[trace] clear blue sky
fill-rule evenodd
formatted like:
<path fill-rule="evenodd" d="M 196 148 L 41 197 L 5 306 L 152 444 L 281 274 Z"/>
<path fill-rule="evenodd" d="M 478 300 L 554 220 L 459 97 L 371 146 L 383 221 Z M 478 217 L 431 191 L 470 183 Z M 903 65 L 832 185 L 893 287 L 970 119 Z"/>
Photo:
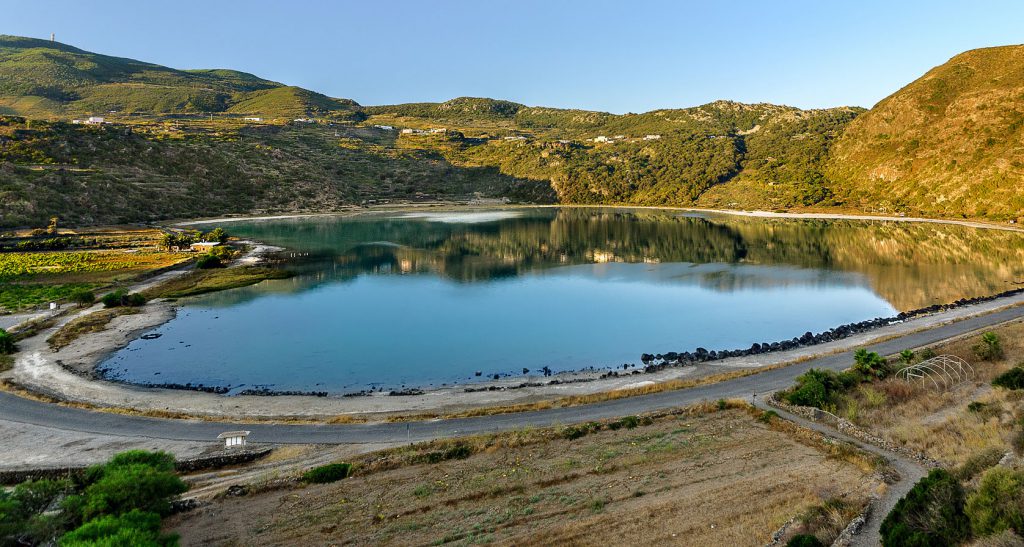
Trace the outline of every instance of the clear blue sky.
<path fill-rule="evenodd" d="M 168 0 L 162 1 L 0 0 L 0 33 L 48 38 L 55 31 L 58 40 L 87 50 L 148 61 L 179 68 L 232 68 L 367 104 L 445 100 L 459 96 L 482 96 L 508 99 L 531 105 L 586 108 L 620 113 L 696 105 L 718 99 L 787 104 L 802 107 L 856 105 L 868 107 L 956 53 L 976 47 L 1024 43 L 1024 0 L 841 1 L 817 0 L 646 1 L 642 0 L 456 0 L 288 1 Z"/>

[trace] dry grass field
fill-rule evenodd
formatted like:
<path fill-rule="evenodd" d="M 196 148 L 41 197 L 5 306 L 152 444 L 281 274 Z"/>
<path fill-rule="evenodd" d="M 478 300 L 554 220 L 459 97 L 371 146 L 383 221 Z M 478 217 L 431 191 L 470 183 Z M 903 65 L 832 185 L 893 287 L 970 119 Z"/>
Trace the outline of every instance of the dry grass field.
<path fill-rule="evenodd" d="M 860 386 L 842 400 L 836 410 L 838 414 L 883 437 L 925 453 L 947 464 L 959 465 L 973 455 L 992 449 L 1010 450 L 1010 441 L 1022 412 L 1022 393 L 991 387 L 991 381 L 995 376 L 1024 361 L 1024 322 L 1015 322 L 993 330 L 999 335 L 1005 357 L 987 362 L 978 358 L 973 349 L 979 342 L 979 335 L 933 347 L 934 353 L 957 355 L 972 364 L 976 372 L 974 379 L 946 391 L 922 382 L 909 383 L 896 377 Z"/>
<path fill-rule="evenodd" d="M 604 428 L 571 440 L 567 430 L 531 430 L 461 441 L 447 441 L 374 453 L 357 460 L 354 477 L 332 484 L 272 490 L 235 498 L 221 498 L 212 505 L 171 518 L 166 527 L 182 535 L 182 545 L 400 544 L 405 545 L 488 543 L 526 545 L 624 544 L 761 545 L 789 518 L 807 516 L 822 536 L 833 537 L 879 485 L 873 462 L 848 448 L 822 442 L 820 437 L 776 419 L 764 423 L 746 408 L 719 409 L 709 404 L 701 409 L 661 417 L 636 427 Z M 470 446 L 468 457 L 429 463 L 431 456 L 458 446 Z"/>

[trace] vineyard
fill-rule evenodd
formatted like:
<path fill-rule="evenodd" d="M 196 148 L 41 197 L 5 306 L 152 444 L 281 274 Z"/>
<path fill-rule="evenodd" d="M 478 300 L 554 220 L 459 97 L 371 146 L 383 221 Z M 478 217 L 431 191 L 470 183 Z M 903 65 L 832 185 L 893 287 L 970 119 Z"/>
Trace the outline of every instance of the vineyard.
<path fill-rule="evenodd" d="M 0 282 L 42 277 L 42 276 L 85 273 L 147 270 L 171 265 L 188 258 L 178 254 L 159 252 L 87 251 L 76 252 L 38 252 L 6 253 L 0 254 Z"/>

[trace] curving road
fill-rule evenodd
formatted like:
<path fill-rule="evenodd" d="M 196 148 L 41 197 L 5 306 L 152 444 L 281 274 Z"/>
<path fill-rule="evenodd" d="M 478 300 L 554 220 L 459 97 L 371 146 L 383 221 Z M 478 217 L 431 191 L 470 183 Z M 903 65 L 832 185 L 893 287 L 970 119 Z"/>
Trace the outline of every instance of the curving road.
<path fill-rule="evenodd" d="M 251 441 L 287 444 L 398 443 L 517 429 L 528 426 L 539 427 L 611 418 L 694 404 L 701 401 L 725 398 L 749 398 L 752 393 L 764 394 L 791 386 L 795 377 L 812 367 L 841 370 L 852 365 L 852 351 L 819 357 L 797 364 L 715 384 L 566 408 L 478 417 L 402 423 L 384 423 L 327 425 L 247 424 L 241 427 L 237 423 L 149 418 L 85 410 L 43 403 L 0 392 L 0 419 L 80 432 L 108 435 L 145 437 L 172 440 L 201 441 L 213 440 L 223 431 L 243 427 L 251 431 Z M 866 346 L 882 355 L 892 355 L 904 349 L 921 347 L 1023 317 L 1024 306 L 1016 306 Z"/>

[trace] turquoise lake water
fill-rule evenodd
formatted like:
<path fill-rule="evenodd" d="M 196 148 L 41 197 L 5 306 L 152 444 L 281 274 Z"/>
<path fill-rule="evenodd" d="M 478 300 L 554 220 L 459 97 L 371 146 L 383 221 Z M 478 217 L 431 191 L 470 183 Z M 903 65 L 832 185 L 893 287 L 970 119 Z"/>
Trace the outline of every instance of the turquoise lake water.
<path fill-rule="evenodd" d="M 209 386 L 346 393 L 369 388 L 423 387 L 476 381 L 494 374 L 537 374 L 543 366 L 557 371 L 640 363 L 640 353 L 745 348 L 756 342 L 775 341 L 938 302 L 1004 290 L 1019 272 L 1002 266 L 996 256 L 991 267 L 939 252 L 955 240 L 958 246 L 991 245 L 990 236 L 967 228 L 873 222 L 768 220 L 644 210 L 539 208 L 473 212 L 372 215 L 236 222 L 223 225 L 229 233 L 285 247 L 296 256 L 286 267 L 298 273 L 295 277 L 183 300 L 177 318 L 151 331 L 159 338 L 136 340 L 103 363 L 108 377 L 136 383 L 202 384 Z"/>

